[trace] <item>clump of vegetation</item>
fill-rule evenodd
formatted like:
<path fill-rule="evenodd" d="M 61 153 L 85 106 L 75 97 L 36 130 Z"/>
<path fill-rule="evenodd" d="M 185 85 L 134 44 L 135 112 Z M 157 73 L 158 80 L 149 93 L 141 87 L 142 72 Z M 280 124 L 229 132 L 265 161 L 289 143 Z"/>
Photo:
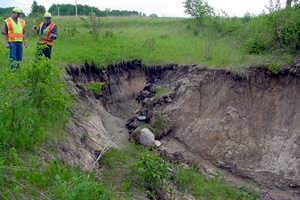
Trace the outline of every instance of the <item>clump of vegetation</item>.
<path fill-rule="evenodd" d="M 147 151 L 145 151 L 139 154 L 137 162 L 133 165 L 132 166 L 134 172 L 137 173 L 137 177 L 138 183 L 142 184 L 145 188 L 149 188 L 150 190 L 155 192 L 160 190 L 166 187 L 165 180 L 169 180 L 169 175 L 168 168 L 170 165 L 170 163 L 164 160 L 160 157 L 160 155 L 155 152 Z"/>
<path fill-rule="evenodd" d="M 153 18 L 157 18 L 159 16 L 157 14 L 153 13 L 149 15 L 149 16 Z"/>
<path fill-rule="evenodd" d="M 200 172 L 193 168 L 187 168 L 177 167 L 174 176 L 174 180 L 179 189 L 184 192 L 188 192 L 198 199 L 212 199 L 225 200 L 229 199 L 254 200 L 258 200 L 260 196 L 253 192 L 247 192 L 237 188 L 231 186 L 224 181 L 220 175 L 218 177 L 209 179 L 204 177 Z"/>
<path fill-rule="evenodd" d="M 105 30 L 104 37 L 105 38 L 112 38 L 114 35 L 115 34 L 111 31 L 107 30 L 106 32 Z"/>
<path fill-rule="evenodd" d="M 258 200 L 259 196 L 253 192 L 248 192 L 234 187 L 226 183 L 220 174 L 215 178 L 207 178 L 194 168 L 184 168 L 177 164 L 172 164 L 166 161 L 155 151 L 150 151 L 146 148 L 136 145 L 133 142 L 130 147 L 123 150 L 113 149 L 105 154 L 102 160 L 103 174 L 102 179 L 106 185 L 111 187 L 110 189 L 111 193 L 118 194 L 117 198 L 124 199 L 132 197 L 143 193 L 143 191 L 150 191 L 152 196 L 154 196 L 156 192 L 167 191 L 174 191 L 174 188 L 170 186 L 172 182 L 174 185 L 182 194 L 188 192 L 198 199 L 226 199 Z M 169 173 L 170 168 L 175 173 Z"/>
<path fill-rule="evenodd" d="M 71 96 L 65 93 L 65 86 L 64 81 L 60 80 L 61 74 L 61 70 L 53 65 L 48 59 L 42 59 L 31 62 L 20 68 L 14 73 L 7 67 L 2 67 L 0 75 L 0 133 L 0 146 L 6 147 L 3 149 L 9 149 L 14 146 L 17 149 L 31 149 L 41 143 L 47 138 L 49 131 L 62 132 L 64 124 L 69 120 L 69 113 L 67 110 L 71 104 Z"/>
<path fill-rule="evenodd" d="M 154 196 L 155 192 L 165 186 L 164 180 L 168 180 L 169 174 L 167 168 L 169 165 L 169 163 L 165 161 L 154 151 L 150 151 L 146 148 L 136 145 L 132 142 L 129 148 L 120 150 L 118 149 L 113 149 L 103 155 L 102 164 L 103 169 L 102 174 L 103 174 L 102 179 L 104 181 L 105 185 L 110 186 L 109 190 L 113 193 L 119 194 L 118 198 L 129 198 L 143 193 L 144 191 L 151 190 Z"/>
<path fill-rule="evenodd" d="M 273 63 L 270 64 L 268 68 L 273 74 L 278 74 L 281 70 L 281 65 L 278 63 L 273 62 Z"/>
<path fill-rule="evenodd" d="M 1 66 L 0 80 L 0 190 L 0 198 L 14 200 L 27 198 L 30 199 L 64 199 L 71 200 L 76 199 L 80 200 L 87 199 L 102 199 L 107 200 L 112 198 L 112 195 L 106 191 L 105 186 L 91 173 L 84 173 L 78 168 L 73 168 L 62 164 L 57 160 L 50 161 L 46 163 L 35 154 L 42 143 L 47 139 L 50 144 L 50 135 L 62 133 L 70 115 L 68 111 L 72 103 L 72 96 L 67 93 L 65 83 L 61 80 L 62 68 L 54 67 L 52 62 L 48 59 L 42 57 L 33 61 L 26 63 L 16 70 L 10 70 L 8 66 Z"/>
<path fill-rule="evenodd" d="M 83 86 L 88 90 L 90 90 L 94 92 L 99 95 L 102 95 L 102 89 L 105 84 L 104 82 L 98 82 L 93 81 L 89 82 Z"/>
<path fill-rule="evenodd" d="M 170 131 L 174 125 L 174 123 L 169 120 L 161 115 L 159 112 L 154 112 L 152 121 L 152 125 L 156 139 L 159 139 Z"/>
<path fill-rule="evenodd" d="M 90 28 L 89 32 L 92 36 L 94 40 L 97 40 L 99 36 L 101 29 L 101 25 L 102 25 L 99 16 L 98 18 L 94 12 L 91 12 L 89 18 L 89 30 Z"/>
<path fill-rule="evenodd" d="M 299 35 L 300 29 L 299 21 L 300 17 L 299 7 L 297 3 L 292 6 L 287 6 L 284 10 L 280 6 L 280 2 L 276 2 L 270 1 L 270 6 L 267 7 L 269 14 L 262 14 L 258 16 L 251 16 L 250 14 L 246 14 L 243 18 L 230 17 L 224 12 L 218 15 L 216 13 L 212 7 L 208 5 L 208 3 L 202 0 L 185 0 L 185 12 L 194 17 L 197 23 L 194 24 L 195 28 L 192 28 L 194 36 L 198 36 L 199 34 L 198 24 L 201 23 L 201 30 L 203 30 L 203 26 L 206 26 L 206 30 L 210 30 L 211 33 L 219 33 L 221 37 L 228 34 L 234 40 L 241 41 L 240 45 L 250 54 L 260 54 L 273 51 L 276 49 L 282 49 L 289 52 L 295 52 L 299 49 L 300 43 Z"/>
<path fill-rule="evenodd" d="M 36 157 L 31 157 L 30 161 L 25 161 L 19 157 L 15 148 L 11 148 L 6 158 L 0 157 L 0 199 L 7 199 L 15 200 L 27 198 L 32 199 L 40 199 L 47 200 L 45 199 L 86 200 L 101 199 L 108 200 L 113 197 L 106 189 L 102 182 L 99 181 L 93 173 L 86 173 L 81 171 L 80 168 L 73 168 L 63 165 L 58 161 L 52 161 L 44 167 L 43 161 L 38 161 Z"/>
<path fill-rule="evenodd" d="M 160 98 L 161 96 L 170 92 L 171 90 L 169 88 L 161 87 L 163 86 L 156 88 L 155 92 L 155 96 L 156 98 Z"/>

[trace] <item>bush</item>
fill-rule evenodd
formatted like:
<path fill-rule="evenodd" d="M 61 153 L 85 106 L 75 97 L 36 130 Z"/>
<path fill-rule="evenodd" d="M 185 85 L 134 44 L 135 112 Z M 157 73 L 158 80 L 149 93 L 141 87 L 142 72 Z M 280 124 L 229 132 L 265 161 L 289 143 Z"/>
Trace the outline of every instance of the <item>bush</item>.
<path fill-rule="evenodd" d="M 98 82 L 92 81 L 88 83 L 83 86 L 88 90 L 90 90 L 94 92 L 99 95 L 102 95 L 102 89 L 105 84 L 104 82 Z"/>
<path fill-rule="evenodd" d="M 168 166 L 171 166 L 168 162 L 163 160 L 160 156 L 160 155 L 155 152 L 146 151 L 141 153 L 138 158 L 138 161 L 134 164 L 132 170 L 133 168 L 134 173 L 136 173 L 138 177 L 138 180 L 141 180 L 140 184 L 149 189 L 152 191 L 158 191 L 162 189 L 165 185 L 164 181 L 169 179 Z"/>
<path fill-rule="evenodd" d="M 260 54 L 266 52 L 268 49 L 269 51 L 274 44 L 274 42 L 273 31 L 271 27 L 267 22 L 267 16 L 263 15 L 252 19 L 251 21 L 246 24 L 242 31 L 241 38 L 244 47 L 248 53 L 253 54 Z"/>
<path fill-rule="evenodd" d="M 50 60 L 42 59 L 41 60 L 29 63 L 14 72 L 6 67 L 1 69 L 0 78 L 0 146 L 5 146 L 7 150 L 14 146 L 17 149 L 31 149 L 35 144 L 39 144 L 44 141 L 50 130 L 57 132 L 57 131 L 61 130 L 65 123 L 68 121 L 69 113 L 67 109 L 71 104 L 71 97 L 66 94 L 66 88 L 64 83 L 61 79 L 61 72 L 59 68 L 54 67 Z"/>
<path fill-rule="evenodd" d="M 281 70 L 281 65 L 278 63 L 273 62 L 273 63 L 270 64 L 268 68 L 273 74 L 278 74 Z"/>
<path fill-rule="evenodd" d="M 103 167 L 103 173 L 102 179 L 106 185 L 111 185 L 111 190 L 116 193 L 122 193 L 120 199 L 124 199 L 122 197 L 135 195 L 142 191 L 149 190 L 153 192 L 153 194 L 164 187 L 166 182 L 169 178 L 168 167 L 170 164 L 162 159 L 158 153 L 154 151 L 150 151 L 146 148 L 135 145 L 133 141 L 129 148 L 124 149 L 120 150 L 116 149 L 113 149 L 108 152 L 104 154 L 102 163 Z"/>
<path fill-rule="evenodd" d="M 300 14 L 299 9 L 295 8 L 287 8 L 289 9 L 279 10 L 275 11 L 267 15 L 262 15 L 254 18 L 249 21 L 246 25 L 242 32 L 241 36 L 244 40 L 243 44 L 248 53 L 258 54 L 262 53 L 276 49 L 285 49 L 289 51 L 296 52 L 300 45 L 300 38 L 299 40 L 300 32 Z"/>
<path fill-rule="evenodd" d="M 294 8 L 288 8 L 283 10 L 272 13 L 268 16 L 269 23 L 271 24 L 274 31 L 274 40 L 283 48 L 288 48 L 291 50 L 295 51 L 298 45 L 299 48 L 300 44 L 300 9 Z"/>

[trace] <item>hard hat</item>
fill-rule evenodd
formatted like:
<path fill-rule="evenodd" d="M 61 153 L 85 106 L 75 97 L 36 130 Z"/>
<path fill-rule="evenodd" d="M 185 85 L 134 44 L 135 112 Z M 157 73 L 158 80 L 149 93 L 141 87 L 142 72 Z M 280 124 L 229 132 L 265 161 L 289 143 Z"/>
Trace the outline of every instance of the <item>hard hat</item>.
<path fill-rule="evenodd" d="M 12 12 L 18 13 L 22 13 L 22 10 L 19 8 L 14 8 Z"/>
<path fill-rule="evenodd" d="M 52 16 L 50 12 L 46 12 L 44 15 L 45 18 L 51 18 Z"/>

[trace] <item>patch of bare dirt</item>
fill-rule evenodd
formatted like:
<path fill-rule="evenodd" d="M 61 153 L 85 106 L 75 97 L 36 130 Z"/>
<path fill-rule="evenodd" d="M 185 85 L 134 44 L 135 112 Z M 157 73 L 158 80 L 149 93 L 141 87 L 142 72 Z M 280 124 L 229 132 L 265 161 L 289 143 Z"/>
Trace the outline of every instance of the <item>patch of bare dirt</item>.
<path fill-rule="evenodd" d="M 205 170 L 212 174 L 217 169 L 222 171 L 230 182 L 241 185 L 251 180 L 262 187 L 264 192 L 270 193 L 274 199 L 287 198 L 295 199 L 300 198 L 300 69 L 297 63 L 292 66 L 286 67 L 277 75 L 273 74 L 265 67 L 251 67 L 240 72 L 235 72 L 223 69 L 204 68 L 193 65 L 180 66 L 173 64 L 162 66 L 146 67 L 138 59 L 111 66 L 104 70 L 88 65 L 78 67 L 68 66 L 66 76 L 66 80 L 72 91 L 79 96 L 78 103 L 80 108 L 73 111 L 74 117 L 68 127 L 72 136 L 67 144 L 63 145 L 61 155 L 67 161 L 88 166 L 95 160 L 95 151 L 103 149 L 107 144 L 118 147 L 126 145 L 128 137 L 128 131 L 125 126 L 128 120 L 143 114 L 150 123 L 154 112 L 159 112 L 164 117 L 176 124 L 161 141 L 162 145 L 160 149 L 172 153 L 182 154 L 186 161 L 199 161 Z M 81 85 L 90 81 L 104 81 L 103 96 L 99 96 L 93 92 L 85 90 Z M 170 92 L 167 97 L 163 96 L 156 98 L 148 90 L 149 86 L 154 87 L 161 87 L 168 88 Z"/>

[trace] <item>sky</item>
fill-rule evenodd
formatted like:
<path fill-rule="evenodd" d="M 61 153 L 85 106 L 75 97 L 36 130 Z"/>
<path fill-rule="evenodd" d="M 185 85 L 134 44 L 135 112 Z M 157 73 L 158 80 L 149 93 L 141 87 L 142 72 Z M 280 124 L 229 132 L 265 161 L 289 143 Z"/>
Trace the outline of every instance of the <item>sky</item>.
<path fill-rule="evenodd" d="M 155 13 L 162 17 L 188 17 L 184 12 L 183 4 L 184 0 L 77 0 L 78 4 L 85 4 L 97 7 L 102 10 L 106 9 L 106 8 L 122 10 L 135 10 L 146 13 L 148 15 L 152 13 Z M 266 5 L 269 5 L 269 0 L 207 0 L 209 4 L 213 7 L 218 10 L 223 10 L 231 16 L 242 16 L 248 12 L 252 14 L 258 14 L 262 12 Z M 33 0 L 0 0 L 0 7 L 20 7 L 27 15 L 30 11 L 30 8 L 32 4 Z M 38 4 L 43 5 L 48 9 L 53 3 L 59 4 L 62 3 L 75 3 L 75 0 L 37 0 Z M 281 0 L 283 4 L 285 0 Z"/>

